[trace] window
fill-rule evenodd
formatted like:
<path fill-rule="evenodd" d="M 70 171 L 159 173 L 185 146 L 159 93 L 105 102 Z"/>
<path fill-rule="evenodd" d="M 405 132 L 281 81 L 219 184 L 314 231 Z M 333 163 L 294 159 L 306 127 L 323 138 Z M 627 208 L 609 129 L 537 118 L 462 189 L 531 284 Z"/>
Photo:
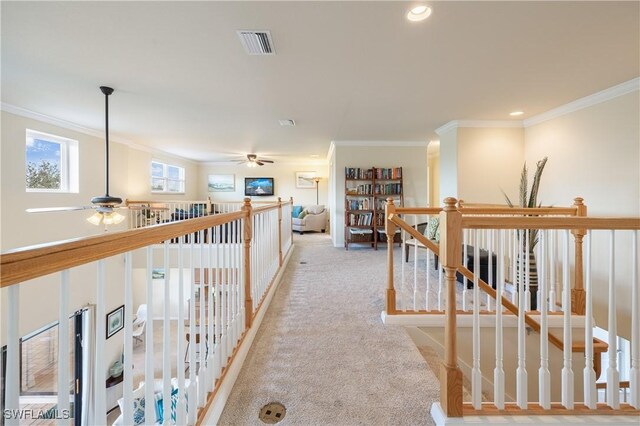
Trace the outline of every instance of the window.
<path fill-rule="evenodd" d="M 78 166 L 78 141 L 31 130 L 26 129 L 26 147 L 25 156 L 26 160 L 25 179 L 27 192 L 72 192 L 77 193 L 79 188 Z"/>
<path fill-rule="evenodd" d="M 152 161 L 151 166 L 151 182 L 152 192 L 160 192 L 181 193 L 185 192 L 185 170 L 184 168 L 155 161 Z"/>

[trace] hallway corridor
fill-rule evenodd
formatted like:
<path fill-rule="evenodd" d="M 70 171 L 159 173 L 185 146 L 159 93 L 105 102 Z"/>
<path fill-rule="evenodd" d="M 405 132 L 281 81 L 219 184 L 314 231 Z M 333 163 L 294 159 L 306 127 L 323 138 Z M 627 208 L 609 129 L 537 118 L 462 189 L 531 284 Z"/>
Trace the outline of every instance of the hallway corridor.
<path fill-rule="evenodd" d="M 281 402 L 286 408 L 286 414 L 280 425 L 417 425 L 432 424 L 429 412 L 431 404 L 438 399 L 439 383 L 414 344 L 402 328 L 383 326 L 379 315 L 383 309 L 386 268 L 386 250 L 356 249 L 346 252 L 341 248 L 334 248 L 327 234 L 307 234 L 294 237 L 295 248 L 279 288 L 268 310 L 219 422 L 223 425 L 264 425 L 258 417 L 261 407 L 272 402 Z"/>

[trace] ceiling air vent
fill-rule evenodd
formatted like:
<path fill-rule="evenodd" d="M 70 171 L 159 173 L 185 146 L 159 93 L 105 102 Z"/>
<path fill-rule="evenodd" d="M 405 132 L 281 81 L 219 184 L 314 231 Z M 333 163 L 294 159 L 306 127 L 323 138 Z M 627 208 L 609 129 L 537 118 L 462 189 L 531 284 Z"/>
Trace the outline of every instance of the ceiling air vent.
<path fill-rule="evenodd" d="M 271 35 L 269 31 L 242 30 L 238 30 L 237 33 L 245 49 L 249 55 L 274 55 L 275 51 Z"/>

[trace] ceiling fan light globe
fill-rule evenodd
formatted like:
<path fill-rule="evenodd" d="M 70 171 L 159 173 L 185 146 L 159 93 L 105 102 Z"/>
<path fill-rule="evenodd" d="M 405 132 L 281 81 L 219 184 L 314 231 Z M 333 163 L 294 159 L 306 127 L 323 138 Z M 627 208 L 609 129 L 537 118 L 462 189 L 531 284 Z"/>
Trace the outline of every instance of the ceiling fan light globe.
<path fill-rule="evenodd" d="M 104 213 L 103 216 L 103 223 L 106 225 L 118 224 L 122 222 L 123 221 L 125 217 L 122 215 L 114 211 L 115 212 L 108 213 Z"/>

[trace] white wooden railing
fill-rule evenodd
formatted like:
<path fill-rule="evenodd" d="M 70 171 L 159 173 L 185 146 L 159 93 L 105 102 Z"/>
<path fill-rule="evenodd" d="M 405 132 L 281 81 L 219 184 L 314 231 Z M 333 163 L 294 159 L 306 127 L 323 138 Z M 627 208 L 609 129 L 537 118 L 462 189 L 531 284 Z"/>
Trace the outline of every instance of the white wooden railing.
<path fill-rule="evenodd" d="M 69 334 L 67 329 L 69 314 L 79 307 L 70 305 L 70 287 L 80 279 L 84 285 L 91 285 L 85 278 L 93 276 L 96 290 L 95 319 L 95 359 L 88 360 L 93 371 L 93 390 L 88 424 L 107 424 L 107 412 L 105 383 L 107 370 L 112 360 L 106 358 L 105 316 L 110 304 L 121 295 L 124 306 L 124 333 L 115 334 L 111 339 L 123 339 L 123 411 L 117 422 L 125 425 L 134 424 L 134 392 L 143 392 L 146 401 L 162 400 L 163 424 L 200 424 L 238 350 L 263 302 L 292 247 L 291 220 L 291 200 L 254 208 L 247 198 L 239 211 L 206 216 L 144 228 L 14 250 L 0 255 L 0 284 L 6 291 L 8 309 L 1 316 L 7 327 L 7 361 L 4 408 L 10 412 L 5 424 L 18 424 L 20 405 L 19 352 L 20 320 L 20 289 L 27 280 L 32 285 L 52 273 L 59 283 L 59 317 L 58 393 L 57 414 L 69 409 Z M 149 309 L 144 342 L 144 365 L 133 365 L 133 333 L 134 289 L 140 285 L 146 294 L 144 301 Z M 144 404 L 145 425 L 157 422 L 155 404 Z M 153 269 L 164 269 L 162 289 L 154 288 Z M 153 308 L 155 298 L 161 298 L 161 319 L 154 321 Z M 139 382 L 143 371 L 145 387 L 135 390 L 135 382 Z M 155 371 L 156 359 L 162 359 L 162 373 Z M 178 297 L 177 312 L 172 312 L 172 303 Z M 171 403 L 172 395 L 178 399 L 173 412 Z M 69 419 L 59 419 L 58 424 L 69 424 Z M 154 330 L 156 326 L 162 328 L 162 337 Z M 158 337 L 163 348 L 158 351 Z M 189 294 L 188 304 L 182 297 Z M 171 290 L 177 287 L 177 296 Z"/>
<path fill-rule="evenodd" d="M 202 200 L 131 200 L 127 199 L 124 204 L 127 209 L 129 225 L 130 229 L 138 228 L 155 225 L 163 223 L 189 219 L 208 215 L 216 213 L 227 213 L 233 211 L 240 211 L 243 202 L 233 203 L 239 208 L 233 209 L 218 210 L 210 199 Z"/>
<path fill-rule="evenodd" d="M 557 414 L 626 414 L 640 416 L 640 306 L 638 283 L 638 237 L 640 218 L 604 218 L 547 216 L 556 212 L 534 209 L 521 212 L 514 208 L 515 216 L 507 217 L 456 207 L 456 200 L 449 198 L 439 215 L 441 232 L 440 245 L 429 241 L 404 220 L 407 214 L 426 214 L 425 209 L 396 209 L 391 200 L 387 207 L 387 235 L 393 235 L 398 226 L 438 254 L 444 277 L 442 284 L 444 296 L 440 302 L 444 309 L 440 312 L 397 309 L 393 251 L 389 250 L 389 264 L 386 315 L 440 313 L 445 315 L 444 359 L 441 377 L 441 399 L 431 412 L 438 422 L 449 416 L 541 414 L 545 411 Z M 626 304 L 631 310 L 631 365 L 618 365 L 616 342 L 618 338 L 616 288 L 622 282 L 616 275 L 616 262 L 627 264 L 629 273 L 624 279 L 631 287 L 631 300 Z M 537 234 L 540 240 L 536 248 L 539 283 L 538 310 L 532 311 L 528 305 L 527 285 L 534 271 L 525 266 L 523 275 L 512 271 L 515 300 L 505 292 L 509 263 L 517 270 L 509 256 L 516 247 L 517 265 L 530 262 L 520 248 Z M 471 403 L 463 404 L 461 371 L 458 365 L 457 320 L 471 315 Z M 505 394 L 505 320 L 515 317 L 516 341 L 515 359 L 515 396 Z M 603 294 L 603 284 L 608 295 L 604 322 L 600 315 L 600 325 L 608 330 L 608 345 L 593 337 L 594 318 L 593 299 Z M 597 294 L 594 285 L 593 246 L 608 243 L 607 281 L 599 280 Z M 497 256 L 497 268 L 489 278 L 497 277 L 495 291 L 480 276 L 479 258 L 481 246 Z M 607 349 L 606 403 L 598 403 L 596 389 L 599 353 Z M 474 283 L 464 307 L 460 309 L 459 299 L 467 289 L 458 292 L 456 282 L 457 271 Z M 627 403 L 620 403 L 620 370 L 629 378 L 630 395 Z M 481 358 L 481 353 L 488 353 L 487 335 L 481 332 L 483 327 L 495 332 L 493 360 Z M 471 242 L 475 266 L 470 270 L 462 262 L 463 243 Z M 493 377 L 492 397 L 484 396 L 482 382 L 488 375 Z M 571 274 L 572 266 L 576 282 L 585 275 L 583 294 L 575 294 Z M 584 300 L 584 315 L 576 313 L 571 303 Z M 532 348 L 539 349 L 538 359 L 530 359 Z M 561 302 L 556 305 L 554 290 L 561 295 Z M 582 244 L 583 236 L 587 244 L 583 256 Z M 529 336 L 529 327 L 537 333 Z M 560 332 L 556 334 L 550 332 L 552 327 Z M 625 243 L 616 245 L 616 238 Z M 580 368 L 583 374 L 573 373 Z M 413 291 L 414 299 L 419 292 Z"/>

